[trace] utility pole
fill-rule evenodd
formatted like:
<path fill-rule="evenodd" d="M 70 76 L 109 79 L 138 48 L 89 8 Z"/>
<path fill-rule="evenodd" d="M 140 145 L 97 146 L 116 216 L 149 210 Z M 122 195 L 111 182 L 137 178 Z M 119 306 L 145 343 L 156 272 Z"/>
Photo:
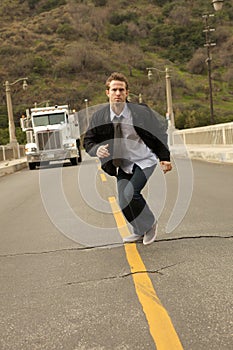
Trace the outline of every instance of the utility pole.
<path fill-rule="evenodd" d="M 209 18 L 214 16 L 214 14 L 205 14 L 201 17 L 203 17 L 205 22 L 205 26 L 203 31 L 205 34 L 205 42 L 204 46 L 206 47 L 207 51 L 207 57 L 206 61 L 208 69 L 208 76 L 209 90 L 210 110 L 210 124 L 214 124 L 215 120 L 214 116 L 213 97 L 212 76 L 212 67 L 211 63 L 212 59 L 211 54 L 211 48 L 217 45 L 213 42 L 211 40 L 211 32 L 215 32 L 215 28 L 210 28 L 209 22 Z M 223 6 L 224 0 L 212 0 L 212 4 L 213 6 L 215 11 L 221 11 Z"/>
<path fill-rule="evenodd" d="M 175 124 L 172 99 L 171 81 L 171 77 L 169 73 L 169 68 L 167 67 L 166 66 L 165 71 L 158 69 L 154 67 L 148 67 L 150 68 L 146 68 L 148 72 L 148 79 L 151 80 L 153 76 L 152 69 L 161 73 L 165 73 L 166 87 L 166 93 L 167 107 L 167 111 L 166 115 L 170 122 L 171 126 L 171 127 L 175 129 Z"/>
<path fill-rule="evenodd" d="M 5 87 L 7 106 L 8 116 L 9 134 L 9 143 L 13 150 L 13 158 L 15 159 L 19 158 L 18 153 L 18 143 L 16 138 L 15 129 L 15 125 L 13 115 L 13 109 L 12 105 L 11 94 L 10 85 L 8 81 L 6 81 L 5 83 Z"/>
<path fill-rule="evenodd" d="M 169 69 L 167 67 L 165 70 L 166 88 L 167 106 L 167 115 L 171 123 L 171 125 L 174 129 L 175 128 L 175 124 L 173 108 L 172 98 L 171 83 L 171 78 L 169 73 Z"/>
<path fill-rule="evenodd" d="M 173 143 L 173 133 L 175 130 L 175 122 L 173 108 L 172 97 L 171 82 L 171 78 L 169 73 L 169 69 L 167 66 L 164 71 L 162 70 L 160 70 L 154 67 L 148 67 L 150 68 L 146 68 L 148 72 L 148 79 L 151 80 L 153 75 L 152 70 L 153 70 L 157 71 L 161 73 L 165 73 L 166 87 L 166 91 L 167 109 L 166 118 L 168 121 L 168 133 L 169 145 L 172 145 Z"/>
<path fill-rule="evenodd" d="M 11 97 L 11 90 L 10 86 L 11 86 L 23 80 L 23 89 L 25 90 L 27 87 L 27 79 L 29 78 L 21 78 L 12 83 L 9 83 L 9 81 L 6 81 L 4 85 L 5 87 L 6 98 L 7 104 L 8 119 L 9 129 L 9 143 L 13 150 L 13 158 L 15 159 L 19 158 L 19 146 L 16 137 L 15 130 L 15 126 L 13 114 L 12 100 Z"/>
<path fill-rule="evenodd" d="M 214 28 L 210 28 L 209 23 L 209 17 L 214 17 L 214 14 L 206 14 L 202 16 L 204 18 L 205 22 L 205 28 L 203 31 L 205 34 L 205 42 L 204 46 L 206 47 L 207 51 L 207 58 L 205 62 L 207 63 L 208 71 L 209 92 L 210 112 L 210 123 L 214 125 L 215 120 L 214 117 L 213 98 L 212 76 L 212 68 L 211 63 L 212 59 L 211 54 L 211 48 L 217 45 L 215 44 L 217 43 L 211 42 L 211 38 L 210 36 L 211 32 L 214 32 L 215 30 Z"/>

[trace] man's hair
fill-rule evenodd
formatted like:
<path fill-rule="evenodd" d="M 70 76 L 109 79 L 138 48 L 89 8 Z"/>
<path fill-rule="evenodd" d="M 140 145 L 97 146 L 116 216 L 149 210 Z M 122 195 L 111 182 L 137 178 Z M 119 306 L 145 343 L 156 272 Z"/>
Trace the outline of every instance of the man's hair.
<path fill-rule="evenodd" d="M 107 89 L 108 91 L 111 81 L 113 81 L 113 80 L 125 82 L 126 86 L 126 90 L 130 89 L 129 88 L 129 84 L 127 78 L 121 73 L 117 72 L 113 72 L 108 78 L 105 84 Z"/>

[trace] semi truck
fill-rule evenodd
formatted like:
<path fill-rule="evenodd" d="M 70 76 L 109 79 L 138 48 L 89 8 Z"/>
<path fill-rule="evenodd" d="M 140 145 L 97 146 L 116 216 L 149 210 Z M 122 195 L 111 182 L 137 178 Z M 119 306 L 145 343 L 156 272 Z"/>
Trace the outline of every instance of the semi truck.
<path fill-rule="evenodd" d="M 29 169 L 32 170 L 41 165 L 46 165 L 51 162 L 65 160 L 69 159 L 72 165 L 76 165 L 82 161 L 80 135 L 79 121 L 77 112 L 71 111 L 68 105 L 56 105 L 49 107 L 32 108 L 26 110 L 26 115 L 21 117 L 20 121 L 22 130 L 26 132 L 26 136 L 27 142 L 25 146 L 25 152 Z"/>

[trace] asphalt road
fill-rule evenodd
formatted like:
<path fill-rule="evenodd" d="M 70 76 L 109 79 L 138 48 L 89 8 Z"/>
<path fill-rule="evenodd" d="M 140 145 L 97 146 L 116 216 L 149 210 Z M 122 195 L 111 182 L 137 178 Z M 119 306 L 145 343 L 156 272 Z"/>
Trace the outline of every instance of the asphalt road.
<path fill-rule="evenodd" d="M 152 208 L 159 217 L 159 232 L 157 241 L 148 247 L 139 244 L 135 247 L 145 266 L 145 271 L 131 272 L 134 259 L 130 262 L 112 211 L 109 198 L 116 196 L 114 179 L 104 175 L 99 169 L 96 160 L 84 157 L 83 163 L 77 167 L 56 165 L 33 171 L 25 170 L 0 178 L 1 205 L 0 210 L 0 280 L 1 284 L 0 323 L 0 350 L 61 350 L 122 349 L 207 350 L 230 350 L 232 346 L 232 272 L 233 200 L 233 166 L 178 159 L 174 159 L 174 170 L 165 176 L 157 168 L 144 192 Z M 156 297 L 150 298 L 149 305 L 142 305 L 134 276 L 142 277 L 149 276 L 158 299 L 156 305 L 162 305 L 169 315 L 173 328 L 182 346 L 172 346 L 160 339 L 160 333 L 154 340 L 152 327 L 156 327 L 145 312 L 146 306 L 152 310 Z M 159 327 L 163 326 L 165 335 L 169 340 L 171 329 L 163 319 L 157 321 Z"/>

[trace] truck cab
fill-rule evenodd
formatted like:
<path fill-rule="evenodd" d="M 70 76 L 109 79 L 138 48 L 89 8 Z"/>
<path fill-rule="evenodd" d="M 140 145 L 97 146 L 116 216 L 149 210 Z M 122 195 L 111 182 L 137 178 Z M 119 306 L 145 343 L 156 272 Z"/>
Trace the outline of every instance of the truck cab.
<path fill-rule="evenodd" d="M 25 146 L 25 152 L 29 168 L 31 170 L 42 164 L 48 164 L 51 162 L 69 159 L 72 165 L 76 165 L 82 161 L 80 139 L 80 131 L 79 127 L 78 114 L 72 111 L 70 111 L 68 105 L 59 106 L 35 108 L 27 111 L 25 118 L 21 118 L 21 129 L 26 132 L 27 138 L 27 143 Z"/>

